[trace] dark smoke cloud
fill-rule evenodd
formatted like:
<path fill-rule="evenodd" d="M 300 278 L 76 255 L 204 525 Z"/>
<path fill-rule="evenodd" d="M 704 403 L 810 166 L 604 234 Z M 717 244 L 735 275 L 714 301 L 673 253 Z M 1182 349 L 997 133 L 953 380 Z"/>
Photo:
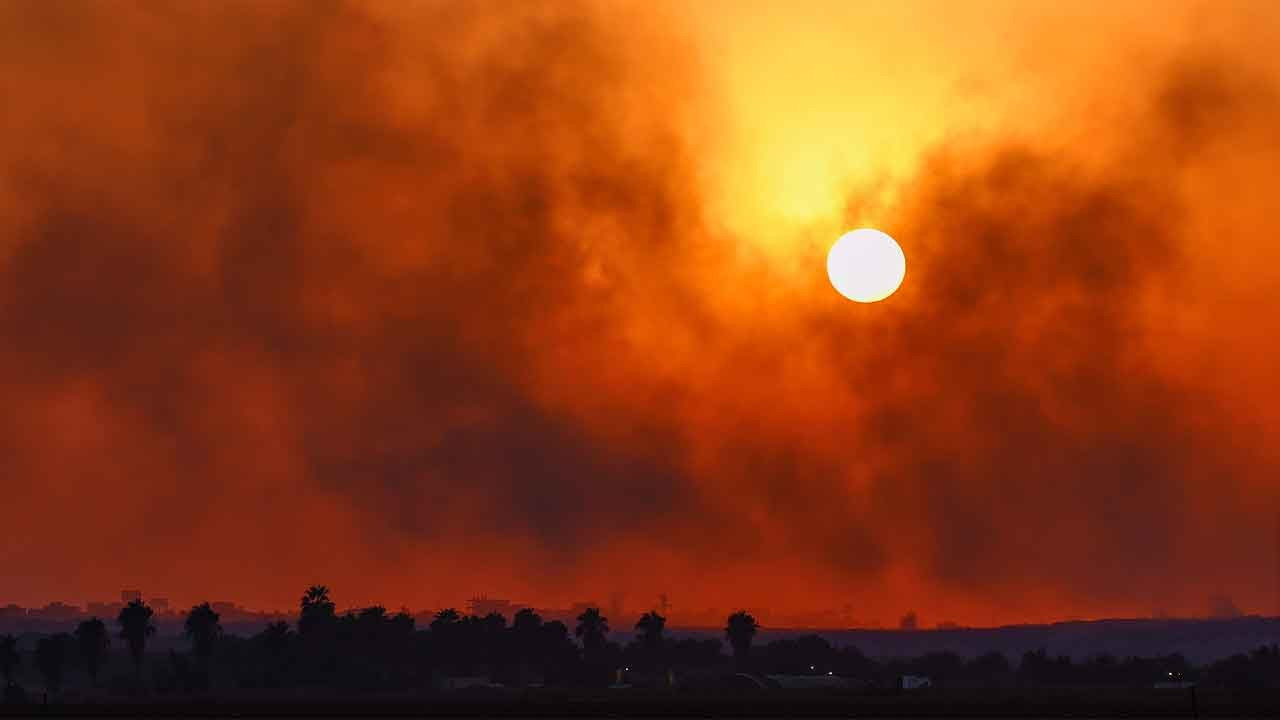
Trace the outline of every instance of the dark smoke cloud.
<path fill-rule="evenodd" d="M 661 119 L 650 109 L 640 128 L 622 127 L 639 99 L 620 83 L 620 32 L 582 8 L 546 13 L 525 9 L 506 17 L 449 7 L 426 8 L 408 29 L 345 4 L 143 6 L 126 8 L 63 3 L 10 5 L 3 24 L 34 31 L 9 54 L 7 85 L 31 101 L 7 137 L 6 181 L 28 220 L 9 224 L 0 331 L 8 344 L 7 383 L 39 403 L 73 383 L 91 386 L 113 431 L 135 442 L 100 461 L 126 474 L 151 452 L 169 454 L 168 479 L 130 477 L 113 489 L 68 476 L 82 494 L 120 493 L 147 505 L 152 484 L 182 486 L 151 511 L 211 525 L 232 544 L 250 518 L 214 513 L 207 496 L 226 496 L 236 513 L 260 500 L 224 474 L 238 474 L 252 485 L 334 493 L 354 512 L 367 512 L 363 534 L 485 542 L 495 534 L 527 535 L 568 566 L 595 535 L 634 532 L 701 506 L 673 465 L 680 444 L 667 427 L 628 423 L 614 447 L 531 398 L 525 386 L 532 355 L 556 351 L 553 329 L 605 353 L 615 294 L 583 273 L 609 240 L 576 235 L 576 223 L 612 223 L 652 257 L 672 256 L 691 198 Z M 40 496 L 42 459 L 57 453 L 57 441 L 11 446 L 13 482 Z M 246 389 L 248 407 L 219 408 L 224 390 L 256 382 L 271 387 L 263 398 Z M 308 535 L 313 520 L 284 497 L 273 511 Z M 292 477 L 275 477 L 257 465 L 259 452 L 287 456 Z M 238 424 L 254 403 L 276 418 L 264 433 Z M 694 312 L 697 300 L 659 275 L 651 283 Z M 404 39 L 415 44 L 411 67 L 395 67 L 390 48 Z M 132 521 L 119 516 L 91 523 L 91 530 Z M 73 563 L 70 543 L 47 560 Z M 21 425 L 25 409 L 14 403 L 6 420 Z M 226 435 L 243 436 L 239 448 L 228 449 Z"/>
<path fill-rule="evenodd" d="M 941 148 L 920 168 L 888 230 L 903 240 L 911 265 L 903 291 L 873 310 L 838 301 L 819 273 L 801 282 L 748 260 L 724 261 L 743 240 L 709 232 L 684 117 L 716 111 L 700 100 L 697 58 L 652 14 L 593 5 L 519 9 L 440 4 L 385 11 L 344 3 L 97 4 L 12 2 L 1 9 L 0 86 L 11 99 L 0 141 L 0 383 L 4 490 L 22 512 L 1 558 L 36 596 L 91 594 L 129 579 L 197 598 L 214 585 L 254 603 L 290 603 L 300 585 L 322 578 L 372 600 L 438 603 L 497 586 L 536 599 L 687 588 L 688 606 L 764 602 L 780 609 L 834 604 L 832 593 L 856 595 L 871 614 L 960 605 L 977 618 L 1198 608 L 1217 592 L 1255 604 L 1266 527 L 1252 497 L 1275 497 L 1271 466 L 1239 460 L 1260 443 L 1255 418 L 1234 419 L 1215 386 L 1177 372 L 1157 323 L 1197 275 L 1186 223 L 1205 203 L 1181 183 L 1225 142 L 1265 145 L 1276 104 L 1217 55 L 1163 71 L 1140 90 L 1145 109 L 1094 165 L 1059 150 L 1006 144 Z M 726 288 L 760 288 L 745 315 L 717 303 Z M 1220 571 L 1209 566 L 1224 555 L 1244 559 Z M 1260 310 L 1228 327 L 1265 321 Z"/>
<path fill-rule="evenodd" d="M 896 230 L 913 261 L 911 283 L 870 349 L 843 334 L 830 340 L 834 352 L 849 346 L 848 366 L 871 413 L 866 453 L 888 453 L 890 469 L 875 480 L 873 513 L 903 520 L 901 508 L 911 507 L 928 531 L 922 562 L 942 585 L 973 594 L 1052 588 L 1089 607 L 1155 608 L 1165 601 L 1186 606 L 1223 576 L 1207 570 L 1224 555 L 1248 556 L 1256 574 L 1231 577 L 1233 587 L 1265 586 L 1271 519 L 1257 514 L 1256 502 L 1275 503 L 1272 469 L 1239 462 L 1239 446 L 1260 442 L 1259 427 L 1237 422 L 1213 391 L 1169 372 L 1170 343 L 1151 304 L 1178 313 L 1182 293 L 1215 292 L 1188 279 L 1206 269 L 1193 265 L 1188 217 L 1204 210 L 1205 198 L 1180 193 L 1184 176 L 1227 138 L 1244 145 L 1272 140 L 1259 132 L 1259 119 L 1277 117 L 1273 93 L 1243 92 L 1246 85 L 1218 59 L 1176 63 L 1147 90 L 1152 98 L 1133 136 L 1122 136 L 1100 168 L 1060 153 L 1000 145 L 983 153 L 942 150 L 922 167 Z M 1257 523 L 1228 541 L 1223 535 L 1228 516 Z M 1256 307 L 1249 316 L 1219 318 L 1225 327 L 1262 321 Z M 900 386 L 876 381 L 886 375 L 903 378 Z"/>

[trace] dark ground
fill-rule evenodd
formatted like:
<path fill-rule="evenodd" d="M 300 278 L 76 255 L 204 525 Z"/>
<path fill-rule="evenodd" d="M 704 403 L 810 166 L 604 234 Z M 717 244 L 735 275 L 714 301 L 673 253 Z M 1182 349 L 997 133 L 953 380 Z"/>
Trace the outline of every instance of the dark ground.
<path fill-rule="evenodd" d="M 1280 691 L 1249 691 L 1197 690 L 1194 700 L 1190 690 L 1081 689 L 1041 690 L 940 690 L 906 693 L 898 691 L 841 691 L 667 692 L 618 690 L 569 692 L 524 690 L 351 697 L 297 696 L 287 701 L 260 702 L 248 696 L 204 701 L 185 698 L 180 702 L 162 700 L 93 704 L 55 704 L 0 709 L 0 715 L 44 717 L 96 716 L 101 717 L 488 717 L 589 718 L 628 717 L 950 717 L 981 718 L 1046 717 L 1153 718 L 1198 717 L 1280 717 Z"/>

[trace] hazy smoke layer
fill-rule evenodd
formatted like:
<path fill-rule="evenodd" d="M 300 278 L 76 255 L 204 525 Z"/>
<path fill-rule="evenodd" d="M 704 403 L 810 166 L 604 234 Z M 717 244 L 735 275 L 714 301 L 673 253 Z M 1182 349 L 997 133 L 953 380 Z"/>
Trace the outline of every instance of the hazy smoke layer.
<path fill-rule="evenodd" d="M 689 129 L 721 116 L 694 41 L 658 12 L 596 5 L 8 2 L 0 12 L 0 248 L 0 476 L 9 510 L 0 555 L 13 599 L 80 598 L 135 584 L 192 600 L 215 594 L 283 606 L 309 581 L 334 584 L 346 600 L 428 605 L 490 590 L 550 603 L 623 592 L 641 602 L 666 589 L 685 607 L 748 605 L 787 610 L 855 604 L 858 617 L 888 619 L 913 606 L 930 619 L 993 622 L 1075 615 L 1202 611 L 1209 596 L 1230 596 L 1247 611 L 1268 608 L 1274 593 L 1277 455 L 1270 449 L 1280 385 L 1269 370 L 1278 224 L 1265 210 L 1275 175 L 1280 117 L 1270 76 L 1242 50 L 1181 49 L 1124 81 L 1100 78 L 1090 95 L 1110 111 L 1084 138 L 1058 144 L 992 136 L 934 148 L 882 219 L 908 253 L 908 283 L 886 304 L 855 307 L 826 286 L 821 245 L 796 229 L 791 255 L 808 274 L 787 272 L 710 216 L 702 154 Z"/>

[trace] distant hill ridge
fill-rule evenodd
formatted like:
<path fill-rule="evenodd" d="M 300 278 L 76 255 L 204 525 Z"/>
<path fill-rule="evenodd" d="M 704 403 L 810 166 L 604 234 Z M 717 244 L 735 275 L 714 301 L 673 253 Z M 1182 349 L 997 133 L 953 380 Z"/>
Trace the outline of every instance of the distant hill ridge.
<path fill-rule="evenodd" d="M 914 657 L 930 652 L 950 651 L 969 658 L 991 651 L 1002 652 L 1015 662 L 1024 652 L 1044 648 L 1050 656 L 1065 655 L 1077 660 L 1105 653 L 1121 658 L 1131 656 L 1147 657 L 1179 653 L 1194 663 L 1206 662 L 1249 651 L 1260 646 L 1280 643 L 1280 617 L 1245 616 L 1226 619 L 1110 619 L 1087 621 L 1068 621 L 1039 625 L 1014 625 L 989 628 L 954 628 L 907 630 L 891 629 L 842 629 L 762 628 L 756 642 L 765 643 L 778 638 L 817 634 L 837 646 L 854 645 L 869 657 L 880 658 Z M 675 635 L 705 636 L 717 633 L 717 628 L 677 628 L 671 632 Z"/>

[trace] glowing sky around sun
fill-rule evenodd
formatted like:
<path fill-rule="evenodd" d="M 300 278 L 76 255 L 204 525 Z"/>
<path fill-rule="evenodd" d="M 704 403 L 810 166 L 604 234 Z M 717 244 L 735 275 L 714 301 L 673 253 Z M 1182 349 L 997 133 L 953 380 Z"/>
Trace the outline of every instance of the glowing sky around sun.
<path fill-rule="evenodd" d="M 848 606 L 859 621 L 891 623 L 912 608 L 927 622 L 999 623 L 1095 616 L 1201 612 L 1220 595 L 1253 612 L 1274 602 L 1274 509 L 1280 501 L 1280 394 L 1272 313 L 1280 280 L 1274 200 L 1280 89 L 1276 5 L 1268 2 L 832 2 L 330 3 L 97 4 L 0 2 L 0 94 L 20 111 L 0 113 L 0 485 L 10 512 L 0 563 L 18 581 L 0 602 L 85 601 L 134 585 L 185 604 L 213 592 L 257 606 L 291 606 L 304 586 L 324 581 L 346 602 L 437 607 L 483 593 L 554 605 L 619 595 L 641 604 L 665 590 L 677 608 L 744 607 L 779 613 Z M 890 234 L 906 255 L 907 278 L 884 303 L 852 304 L 831 289 L 825 257 L 842 232 L 867 226 Z"/>

